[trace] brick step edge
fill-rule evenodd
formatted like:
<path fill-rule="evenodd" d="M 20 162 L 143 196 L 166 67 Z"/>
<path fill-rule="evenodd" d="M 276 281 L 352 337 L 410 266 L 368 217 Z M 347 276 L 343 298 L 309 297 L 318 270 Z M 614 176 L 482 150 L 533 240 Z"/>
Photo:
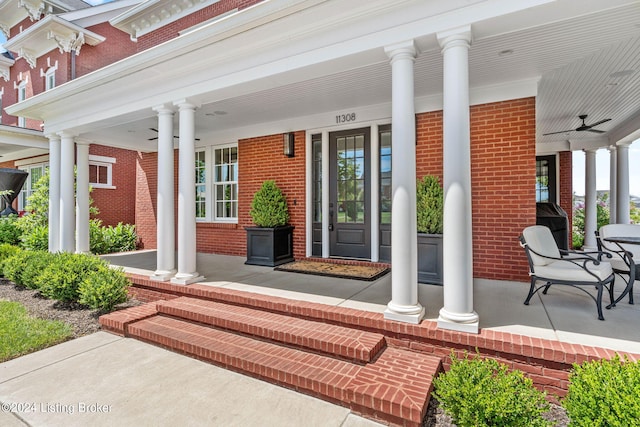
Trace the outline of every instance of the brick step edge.
<path fill-rule="evenodd" d="M 386 345 L 385 337 L 381 334 L 298 318 L 251 308 L 186 297 L 157 302 L 157 312 L 166 315 L 270 340 L 362 363 L 370 362 Z"/>
<path fill-rule="evenodd" d="M 425 415 L 432 388 L 431 382 L 434 375 L 442 369 L 440 359 L 400 349 L 386 348 L 373 362 L 363 366 L 338 359 L 276 344 L 164 316 L 154 316 L 128 325 L 128 335 L 223 367 L 250 375 L 345 406 L 365 416 L 397 425 L 418 427 Z"/>

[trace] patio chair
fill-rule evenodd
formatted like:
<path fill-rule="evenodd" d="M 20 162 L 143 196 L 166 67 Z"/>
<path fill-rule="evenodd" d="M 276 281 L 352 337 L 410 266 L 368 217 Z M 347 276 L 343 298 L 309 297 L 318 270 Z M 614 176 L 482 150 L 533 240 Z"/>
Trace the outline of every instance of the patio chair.
<path fill-rule="evenodd" d="M 634 280 L 640 280 L 640 268 L 637 267 L 636 261 L 640 259 L 640 245 L 636 244 L 615 243 L 603 240 L 607 238 L 620 237 L 633 237 L 640 238 L 640 225 L 628 224 L 609 224 L 601 227 L 600 230 L 595 232 L 597 241 L 598 250 L 612 254 L 610 262 L 612 266 L 614 273 L 618 274 L 625 282 L 629 291 L 629 304 L 634 304 L 633 295 L 633 286 Z"/>
<path fill-rule="evenodd" d="M 543 289 L 542 293 L 546 295 L 551 285 L 568 285 L 581 290 L 587 294 L 595 301 L 599 320 L 604 320 L 602 312 L 602 297 L 604 288 L 608 290 L 610 300 L 613 304 L 613 291 L 615 276 L 610 263 L 600 259 L 612 257 L 606 252 L 583 252 L 560 250 L 557 245 L 549 228 L 537 225 L 525 228 L 520 238 L 521 245 L 524 249 L 529 263 L 529 274 L 531 278 L 530 290 L 524 304 L 528 305 L 534 294 Z M 597 293 L 595 298 L 592 293 L 579 286 L 595 286 Z M 539 281 L 545 284 L 535 287 Z"/>

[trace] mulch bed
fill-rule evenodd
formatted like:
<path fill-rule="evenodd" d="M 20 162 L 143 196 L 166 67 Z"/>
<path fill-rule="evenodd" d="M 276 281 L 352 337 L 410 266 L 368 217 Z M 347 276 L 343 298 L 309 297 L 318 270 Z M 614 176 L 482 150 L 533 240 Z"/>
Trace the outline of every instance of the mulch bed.
<path fill-rule="evenodd" d="M 359 265 L 353 265 L 337 263 L 314 261 L 304 260 L 296 261 L 276 267 L 274 270 L 333 277 L 369 281 L 373 281 L 388 273 L 390 269 L 386 267 Z"/>

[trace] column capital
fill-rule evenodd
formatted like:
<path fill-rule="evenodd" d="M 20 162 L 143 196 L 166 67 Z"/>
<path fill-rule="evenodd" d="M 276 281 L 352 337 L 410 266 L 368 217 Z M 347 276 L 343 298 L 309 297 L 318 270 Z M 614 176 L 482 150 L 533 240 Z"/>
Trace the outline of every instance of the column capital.
<path fill-rule="evenodd" d="M 611 145 L 607 147 L 607 150 L 611 153 L 615 152 L 617 150 L 617 146 L 615 145 Z"/>
<path fill-rule="evenodd" d="M 384 47 L 385 52 L 391 61 L 392 62 L 397 59 L 401 59 L 402 58 L 414 60 L 418 53 L 418 50 L 413 39 L 401 42 Z"/>
<path fill-rule="evenodd" d="M 57 133 L 60 137 L 61 138 L 74 138 L 78 136 L 78 133 L 70 131 L 62 131 Z"/>
<path fill-rule="evenodd" d="M 458 46 L 470 47 L 472 40 L 472 34 L 470 25 L 466 25 L 464 26 L 455 28 L 437 33 L 437 39 L 439 44 L 443 51 L 451 47 Z"/>
<path fill-rule="evenodd" d="M 169 104 L 163 104 L 155 106 L 151 109 L 159 114 L 175 114 L 175 109 L 173 105 Z"/>
<path fill-rule="evenodd" d="M 50 134 L 46 134 L 45 137 L 46 138 L 50 141 L 60 141 L 61 138 L 60 135 L 56 134 L 57 133 L 54 133 Z"/>
<path fill-rule="evenodd" d="M 77 145 L 90 146 L 92 143 L 92 141 L 87 139 L 81 138 L 76 138 L 75 141 Z"/>
<path fill-rule="evenodd" d="M 618 147 L 624 147 L 628 148 L 632 143 L 632 141 L 622 141 L 624 142 L 619 142 L 615 144 L 617 148 Z"/>
<path fill-rule="evenodd" d="M 185 98 L 183 99 L 177 100 L 173 102 L 173 105 L 177 106 L 180 110 L 190 109 L 194 110 L 198 108 L 200 108 L 201 104 L 194 101 L 190 99 Z"/>
<path fill-rule="evenodd" d="M 595 154 L 598 150 L 600 148 L 586 148 L 582 150 L 583 152 L 587 153 L 591 153 Z"/>

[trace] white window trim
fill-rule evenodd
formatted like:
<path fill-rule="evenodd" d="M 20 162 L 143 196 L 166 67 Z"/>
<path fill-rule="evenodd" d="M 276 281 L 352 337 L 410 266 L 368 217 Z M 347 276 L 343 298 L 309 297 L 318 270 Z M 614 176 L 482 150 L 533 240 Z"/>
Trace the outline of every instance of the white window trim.
<path fill-rule="evenodd" d="M 26 94 L 27 80 L 22 80 L 18 85 L 18 89 L 17 87 L 18 93 L 18 102 L 20 102 L 26 100 Z M 21 127 L 26 127 L 26 118 L 19 115 L 18 120 L 18 126 Z"/>
<path fill-rule="evenodd" d="M 196 151 L 205 151 L 205 184 L 206 198 L 205 202 L 206 216 L 203 218 L 196 218 L 197 223 L 237 224 L 239 220 L 238 215 L 234 218 L 217 218 L 215 215 L 215 184 L 213 180 L 214 178 L 214 150 L 228 148 L 238 148 L 238 143 L 236 142 L 224 144 L 204 147 L 198 147 Z M 239 186 L 238 181 L 235 181 L 237 186 Z M 239 155 L 237 166 L 240 161 Z"/>
<path fill-rule="evenodd" d="M 94 166 L 98 167 L 102 166 L 107 168 L 107 184 L 93 183 L 90 182 L 91 187 L 95 189 L 116 189 L 116 186 L 113 185 L 113 166 L 116 162 L 116 159 L 112 157 L 101 156 L 95 155 L 89 155 L 89 166 Z"/>

